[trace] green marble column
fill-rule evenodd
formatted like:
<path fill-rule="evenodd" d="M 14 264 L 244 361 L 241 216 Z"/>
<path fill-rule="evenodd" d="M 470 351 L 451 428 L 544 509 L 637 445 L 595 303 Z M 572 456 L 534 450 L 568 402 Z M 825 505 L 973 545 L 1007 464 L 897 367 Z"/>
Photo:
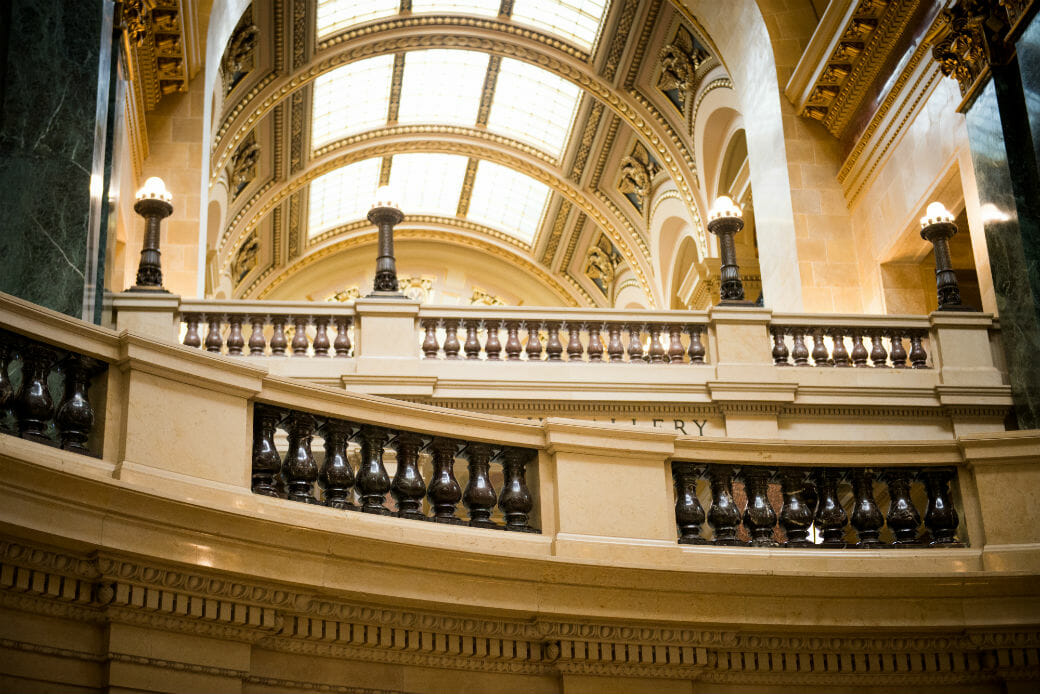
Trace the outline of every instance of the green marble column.
<path fill-rule="evenodd" d="M 0 224 L 0 290 L 68 314 L 92 320 L 97 316 L 95 301 L 104 241 L 105 191 L 111 167 L 108 111 L 110 103 L 112 0 L 78 0 L 74 2 L 27 0 L 0 1 Z"/>
<path fill-rule="evenodd" d="M 1022 428 L 1040 428 L 1040 171 L 1037 166 L 1037 147 L 1040 143 L 1040 103 L 1036 100 L 1040 85 L 1040 52 L 1036 43 L 1038 24 L 1034 21 L 1034 27 L 1026 32 L 1032 51 L 1027 55 L 1020 49 L 1019 60 L 1012 59 L 1007 65 L 992 65 L 993 77 L 967 111 L 968 135 L 978 187 L 997 304 L 1000 314 L 1002 342 L 1006 354 L 1018 426 Z"/>

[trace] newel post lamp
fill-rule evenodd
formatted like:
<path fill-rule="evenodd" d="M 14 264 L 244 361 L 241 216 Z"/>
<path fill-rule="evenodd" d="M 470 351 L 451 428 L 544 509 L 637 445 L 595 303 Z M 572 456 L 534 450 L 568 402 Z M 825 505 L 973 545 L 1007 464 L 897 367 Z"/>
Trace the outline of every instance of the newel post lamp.
<path fill-rule="evenodd" d="M 958 283 L 953 269 L 948 240 L 958 232 L 953 216 L 941 202 L 932 202 L 928 206 L 924 217 L 920 219 L 922 238 L 930 242 L 934 247 L 936 283 L 937 287 L 938 311 L 974 311 L 974 308 L 962 304 Z"/>
<path fill-rule="evenodd" d="M 402 221 L 404 215 L 395 201 L 389 186 L 380 186 L 377 192 L 375 201 L 367 216 L 368 220 L 378 227 L 378 252 L 373 290 L 368 297 L 395 298 L 405 298 L 399 290 L 393 242 L 393 227 Z"/>
<path fill-rule="evenodd" d="M 709 232 L 715 234 L 719 240 L 721 266 L 720 305 L 753 305 L 746 300 L 737 262 L 734 241 L 734 235 L 744 227 L 741 209 L 727 196 L 720 196 L 715 201 L 709 213 L 707 227 Z"/>
<path fill-rule="evenodd" d="M 173 213 L 172 197 L 161 178 L 151 177 L 146 180 L 142 188 L 137 192 L 134 210 L 146 220 L 144 241 L 135 284 L 130 291 L 150 291 L 165 292 L 162 283 L 160 243 L 160 221 Z"/>

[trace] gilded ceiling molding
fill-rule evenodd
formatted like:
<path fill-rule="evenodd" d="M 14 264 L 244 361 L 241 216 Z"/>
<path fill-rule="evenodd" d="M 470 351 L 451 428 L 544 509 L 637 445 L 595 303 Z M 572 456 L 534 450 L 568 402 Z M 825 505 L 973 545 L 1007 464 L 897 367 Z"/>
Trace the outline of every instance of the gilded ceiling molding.
<path fill-rule="evenodd" d="M 557 294 L 566 305 L 573 307 L 596 307 L 590 296 L 586 305 L 575 299 L 574 295 L 541 267 L 522 255 L 477 237 L 450 231 L 412 228 L 406 224 L 395 229 L 395 238 L 406 240 L 432 240 L 465 246 L 502 259 L 519 266 Z M 262 300 L 266 298 L 276 287 L 292 276 L 318 261 L 333 255 L 376 243 L 376 231 L 371 229 L 363 233 L 343 239 L 308 253 L 283 269 L 276 277 L 260 287 L 260 281 L 251 285 L 241 298 Z M 454 227 L 456 220 L 451 220 Z"/>
<path fill-rule="evenodd" d="M 691 221 L 694 229 L 694 238 L 698 248 L 698 252 L 701 259 L 707 258 L 708 252 L 708 246 L 707 237 L 701 217 L 694 211 Z M 654 200 L 649 213 L 648 219 L 652 221 L 654 218 L 660 205 L 665 201 L 671 199 L 682 201 L 681 197 L 675 189 L 669 189 L 657 195 Z"/>
<path fill-rule="evenodd" d="M 579 183 L 585 171 L 591 149 L 592 144 L 599 129 L 605 107 L 601 101 L 595 101 L 590 109 L 588 117 L 582 130 L 582 134 L 574 160 L 571 167 L 570 177 L 573 182 Z"/>
<path fill-rule="evenodd" d="M 732 80 L 728 77 L 721 77 L 713 80 L 701 89 L 696 98 L 695 103 L 690 112 L 690 116 L 688 122 L 688 131 L 692 134 L 695 130 L 699 109 L 704 99 L 708 94 L 717 89 L 724 88 L 733 89 L 733 85 Z"/>
<path fill-rule="evenodd" d="M 577 217 L 570 236 L 568 242 L 560 267 L 565 271 L 567 271 L 573 257 L 578 242 L 583 232 L 588 219 L 587 215 L 583 212 L 580 212 Z"/>
<path fill-rule="evenodd" d="M 612 82 L 616 75 L 625 48 L 632 33 L 631 29 L 640 4 L 640 0 L 626 0 L 619 18 L 617 28 L 614 32 L 611 44 L 602 73 L 605 79 Z"/>
<path fill-rule="evenodd" d="M 623 118 L 651 150 L 659 153 L 662 164 L 690 207 L 697 205 L 690 183 L 696 179 L 693 168 L 686 166 L 692 159 L 681 139 L 659 114 L 651 110 L 645 97 L 619 92 L 596 75 L 587 64 L 567 62 L 546 50 L 543 45 L 521 45 L 503 41 L 500 36 L 453 34 L 431 34 L 378 37 L 368 44 L 345 47 L 338 53 L 332 53 L 299 74 L 281 77 L 262 99 L 251 96 L 234 107 L 231 120 L 248 108 L 248 113 L 233 135 L 221 139 L 213 163 L 215 170 L 225 166 L 229 147 L 235 147 L 251 126 L 295 90 L 312 81 L 319 75 L 344 64 L 372 56 L 424 48 L 451 48 L 480 51 L 517 59 L 545 68 L 572 82 L 602 101 Z"/>
<path fill-rule="evenodd" d="M 404 221 L 396 228 L 406 228 L 418 225 L 437 225 L 453 229 L 459 229 L 490 237 L 515 248 L 521 253 L 526 253 L 530 250 L 527 245 L 518 239 L 493 228 L 464 219 L 435 215 L 407 215 Z M 372 224 L 366 220 L 357 220 L 325 231 L 308 239 L 305 245 L 309 247 L 317 247 L 340 236 L 350 232 L 369 228 Z"/>
<path fill-rule="evenodd" d="M 557 250 L 559 246 L 566 223 L 573 205 L 569 201 L 563 200 L 555 217 L 541 260 L 544 265 L 551 266 Z"/>
<path fill-rule="evenodd" d="M 592 218 L 597 225 L 609 234 L 632 268 L 648 295 L 652 296 L 648 281 L 649 251 L 639 233 L 624 216 L 611 220 L 593 201 L 603 202 L 603 198 L 596 194 L 589 196 L 586 192 L 573 187 L 555 171 L 548 171 L 526 160 L 489 148 L 481 142 L 461 142 L 424 140 L 408 142 L 408 151 L 443 152 L 490 160 L 508 166 L 533 178 L 554 189 Z M 226 272 L 230 262 L 229 248 L 237 247 L 268 213 L 284 199 L 302 189 L 306 184 L 323 174 L 356 161 L 397 152 L 402 148 L 399 143 L 381 143 L 321 162 L 277 188 L 262 204 L 256 195 L 236 214 L 222 236 L 219 246 L 221 250 L 220 272 Z M 637 250 L 618 232 L 618 221 L 635 242 Z M 604 205 L 613 211 L 617 207 L 610 203 Z M 537 246 L 536 238 L 531 247 Z M 293 234 L 290 228 L 290 243 Z"/>

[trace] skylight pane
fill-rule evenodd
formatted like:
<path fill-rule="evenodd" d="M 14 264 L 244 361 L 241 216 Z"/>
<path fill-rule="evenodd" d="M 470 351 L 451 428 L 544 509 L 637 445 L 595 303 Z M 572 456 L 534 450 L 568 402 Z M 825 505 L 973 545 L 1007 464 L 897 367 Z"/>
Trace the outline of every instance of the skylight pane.
<path fill-rule="evenodd" d="M 539 228 L 550 193 L 548 186 L 514 170 L 488 161 L 480 161 L 477 168 L 467 217 L 471 220 L 503 231 L 530 244 Z"/>
<path fill-rule="evenodd" d="M 353 163 L 330 172 L 310 182 L 308 213 L 309 212 L 308 235 L 313 236 L 332 228 L 357 220 L 364 219 L 375 198 L 381 163 L 381 158 L 372 158 Z"/>
<path fill-rule="evenodd" d="M 317 148 L 352 134 L 386 125 L 394 56 L 384 55 L 348 64 L 320 76 L 315 80 L 314 87 L 311 146 Z"/>
<path fill-rule="evenodd" d="M 459 155 L 424 153 L 397 154 L 392 159 L 390 185 L 398 198 L 401 210 L 406 214 L 429 214 L 454 217 L 457 211 L 468 159 Z"/>
<path fill-rule="evenodd" d="M 425 123 L 475 125 L 488 64 L 489 56 L 485 53 L 457 50 L 422 50 L 408 52 L 405 56 L 405 63 L 398 119 L 398 123 Z"/>
<path fill-rule="evenodd" d="M 595 42 L 608 0 L 516 0 L 511 16 L 513 20 L 560 36 L 569 42 L 589 52 Z"/>
<path fill-rule="evenodd" d="M 486 16 L 495 17 L 499 14 L 500 0 L 412 0 L 412 13 L 418 13 L 439 12 Z"/>
<path fill-rule="evenodd" d="M 350 26 L 374 19 L 395 15 L 399 10 L 399 0 L 318 0 L 316 21 L 317 35 L 319 40 Z"/>
<path fill-rule="evenodd" d="M 540 68 L 512 59 L 503 59 L 488 120 L 488 129 L 531 144 L 556 157 L 560 156 L 569 133 L 580 94 L 579 88 L 561 77 Z"/>

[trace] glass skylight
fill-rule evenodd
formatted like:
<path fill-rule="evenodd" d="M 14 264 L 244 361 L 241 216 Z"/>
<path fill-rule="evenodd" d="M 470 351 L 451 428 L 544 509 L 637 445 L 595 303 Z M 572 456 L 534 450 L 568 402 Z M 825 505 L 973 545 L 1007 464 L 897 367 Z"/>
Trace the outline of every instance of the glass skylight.
<path fill-rule="evenodd" d="M 500 0 L 412 0 L 412 13 L 428 13 L 432 12 L 453 13 L 495 17 L 499 15 Z"/>
<path fill-rule="evenodd" d="M 560 156 L 569 133 L 581 91 L 579 87 L 548 71 L 520 61 L 506 58 L 502 60 L 488 122 L 488 129 L 531 144 L 556 157 Z"/>
<path fill-rule="evenodd" d="M 483 85 L 490 57 L 485 53 L 457 50 L 419 50 L 406 53 L 398 119 L 398 123 L 434 123 L 472 126 L 476 123 Z"/>
<path fill-rule="evenodd" d="M 538 230 L 550 193 L 548 186 L 512 169 L 487 161 L 480 161 L 477 168 L 467 217 L 471 220 L 501 230 L 530 244 Z"/>
<path fill-rule="evenodd" d="M 390 185 L 399 202 L 401 210 L 408 214 L 431 214 L 452 217 L 456 215 L 468 159 L 459 155 L 428 153 L 395 154 L 391 162 Z"/>
<path fill-rule="evenodd" d="M 318 0 L 316 22 L 317 35 L 319 40 L 349 26 L 374 19 L 396 15 L 399 10 L 400 0 Z"/>
<path fill-rule="evenodd" d="M 314 81 L 311 147 L 316 148 L 349 135 L 385 125 L 387 119 L 394 55 L 384 55 L 348 64 L 320 76 Z"/>
<path fill-rule="evenodd" d="M 330 172 L 310 182 L 308 213 L 308 236 L 314 236 L 322 232 L 348 222 L 363 219 L 373 203 L 378 185 L 381 162 L 381 158 L 372 158 L 353 163 Z"/>
<path fill-rule="evenodd" d="M 608 0 L 516 0 L 511 15 L 513 20 L 556 35 L 586 51 L 590 51 L 595 42 Z"/>

